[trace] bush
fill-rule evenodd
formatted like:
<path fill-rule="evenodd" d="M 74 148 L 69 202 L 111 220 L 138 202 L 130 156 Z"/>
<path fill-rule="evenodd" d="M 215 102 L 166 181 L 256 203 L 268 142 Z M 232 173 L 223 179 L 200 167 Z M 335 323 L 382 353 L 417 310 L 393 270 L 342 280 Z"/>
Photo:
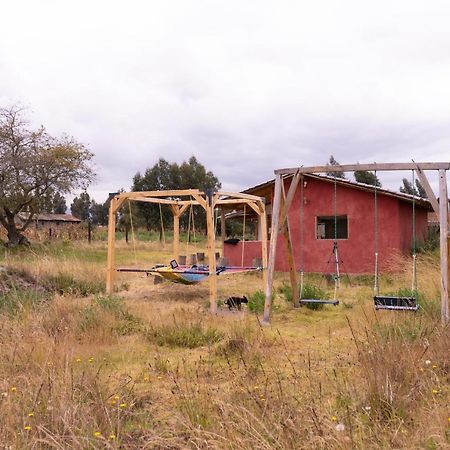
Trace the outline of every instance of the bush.
<path fill-rule="evenodd" d="M 59 273 L 55 275 L 51 275 L 46 278 L 45 285 L 50 290 L 57 292 L 61 295 L 68 294 L 85 297 L 92 294 L 97 294 L 104 291 L 104 283 L 98 281 L 76 280 L 72 274 L 64 273 Z"/>
<path fill-rule="evenodd" d="M 329 295 L 322 289 L 316 286 L 307 283 L 303 285 L 303 289 L 301 292 L 301 288 L 299 285 L 299 294 L 301 299 L 328 299 Z M 292 302 L 292 290 L 290 285 L 286 283 L 283 283 L 279 290 L 287 302 Z M 304 305 L 309 309 L 313 310 L 317 310 L 322 309 L 324 305 L 319 303 L 308 303 Z"/>
<path fill-rule="evenodd" d="M 322 289 L 316 286 L 309 284 L 304 284 L 302 292 L 300 294 L 301 299 L 322 299 L 326 300 L 329 299 L 329 295 Z M 306 303 L 305 305 L 308 309 L 315 310 L 320 310 L 324 308 L 324 304 L 318 303 Z"/>
<path fill-rule="evenodd" d="M 258 290 L 249 295 L 248 302 L 248 306 L 249 310 L 257 313 L 265 311 L 264 310 L 265 298 L 265 294 L 262 290 Z"/>
<path fill-rule="evenodd" d="M 175 322 L 173 324 L 156 326 L 151 327 L 146 333 L 147 339 L 161 346 L 166 345 L 166 346 L 188 348 L 194 348 L 211 344 L 218 342 L 223 338 L 223 334 L 215 328 L 210 326 L 204 327 L 200 322 L 184 324 L 180 324 Z"/>

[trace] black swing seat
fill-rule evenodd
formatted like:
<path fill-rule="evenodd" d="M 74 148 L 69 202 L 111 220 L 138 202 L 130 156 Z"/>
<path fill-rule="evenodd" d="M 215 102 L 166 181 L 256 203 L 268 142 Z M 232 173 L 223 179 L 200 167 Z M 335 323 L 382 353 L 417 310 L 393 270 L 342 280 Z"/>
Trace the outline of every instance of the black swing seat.
<path fill-rule="evenodd" d="M 380 309 L 389 310 L 398 310 L 417 311 L 419 308 L 415 297 L 404 297 L 382 296 L 374 296 L 374 304 L 376 310 Z"/>
<path fill-rule="evenodd" d="M 339 304 L 339 300 L 335 299 L 330 300 L 318 299 L 300 299 L 299 303 L 302 304 L 330 304 L 336 306 Z"/>

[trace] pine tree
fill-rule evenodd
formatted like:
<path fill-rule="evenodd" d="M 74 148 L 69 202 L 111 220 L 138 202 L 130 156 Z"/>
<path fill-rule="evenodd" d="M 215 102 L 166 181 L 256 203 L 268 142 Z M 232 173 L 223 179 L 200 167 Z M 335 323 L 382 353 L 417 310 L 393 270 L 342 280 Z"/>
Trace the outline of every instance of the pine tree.
<path fill-rule="evenodd" d="M 327 175 L 330 176 L 337 178 L 345 178 L 345 173 L 343 172 L 333 171 L 331 170 L 326 172 Z M 335 160 L 335 159 L 333 155 L 330 155 L 330 157 L 329 161 L 326 165 L 332 169 L 332 166 L 336 166 L 340 164 Z"/>

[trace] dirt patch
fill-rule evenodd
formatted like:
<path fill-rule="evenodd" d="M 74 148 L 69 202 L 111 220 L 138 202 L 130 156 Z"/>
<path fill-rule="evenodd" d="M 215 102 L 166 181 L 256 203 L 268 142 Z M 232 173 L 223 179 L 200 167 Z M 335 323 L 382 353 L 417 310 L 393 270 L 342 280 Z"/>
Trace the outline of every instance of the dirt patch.
<path fill-rule="evenodd" d="M 5 295 L 12 291 L 26 291 L 31 290 L 44 293 L 49 292 L 49 288 L 39 282 L 37 278 L 25 270 L 10 268 L 11 267 L 0 266 L 0 295 Z"/>

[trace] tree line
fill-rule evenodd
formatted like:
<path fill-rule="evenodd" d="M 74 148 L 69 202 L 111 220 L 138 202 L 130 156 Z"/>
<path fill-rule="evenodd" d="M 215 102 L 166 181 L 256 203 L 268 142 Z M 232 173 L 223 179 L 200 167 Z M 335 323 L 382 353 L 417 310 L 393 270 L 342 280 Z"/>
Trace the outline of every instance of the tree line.
<path fill-rule="evenodd" d="M 65 214 L 67 210 L 65 196 L 76 189 L 82 189 L 82 193 L 75 197 L 70 208 L 73 215 L 92 224 L 106 225 L 108 220 L 109 199 L 100 204 L 90 197 L 87 189 L 96 177 L 92 163 L 93 153 L 73 137 L 66 135 L 56 137 L 49 134 L 43 125 L 33 129 L 25 116 L 25 110 L 17 105 L 0 109 L 0 226 L 6 230 L 8 240 L 5 245 L 12 246 L 29 243 L 24 233 L 37 213 Z M 218 190 L 221 186 L 219 179 L 193 156 L 180 164 L 160 158 L 153 166 L 135 174 L 132 181 L 131 191 L 147 191 L 181 189 Z M 171 228 L 172 213 L 167 207 L 154 204 L 137 202 L 119 217 L 119 226 L 129 227 L 132 219 L 136 227 L 144 227 L 149 230 L 160 229 L 164 227 Z M 193 208 L 192 213 L 184 214 L 180 220 L 180 226 L 186 228 L 192 220 L 200 230 L 205 227 L 206 217 L 203 208 Z M 400 192 L 426 198 L 426 193 L 419 181 L 415 180 L 414 184 L 406 178 L 403 178 Z M 354 171 L 355 182 L 381 187 L 382 185 L 375 173 L 364 171 Z M 345 178 L 345 173 L 333 171 L 333 167 L 339 164 L 331 154 L 328 164 L 329 168 L 328 175 L 338 178 Z"/>

